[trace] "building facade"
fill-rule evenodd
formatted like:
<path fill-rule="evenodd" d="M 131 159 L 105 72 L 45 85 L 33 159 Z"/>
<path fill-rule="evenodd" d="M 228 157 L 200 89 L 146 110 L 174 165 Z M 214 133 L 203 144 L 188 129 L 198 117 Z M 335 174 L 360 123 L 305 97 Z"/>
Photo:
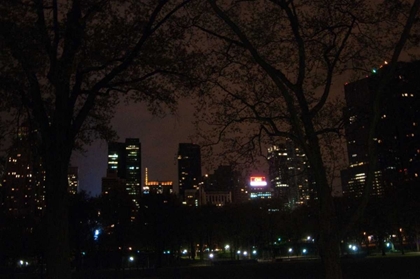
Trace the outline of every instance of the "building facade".
<path fill-rule="evenodd" d="M 370 125 L 375 90 L 378 86 L 379 77 L 381 70 L 376 71 L 369 77 L 345 85 L 346 108 L 344 113 L 347 148 L 349 165 L 347 169 L 341 171 L 341 176 L 344 196 L 358 197 L 362 195 L 369 168 L 368 161 L 369 152 L 368 147 L 369 141 L 374 141 L 377 149 L 377 166 L 374 173 L 371 195 L 384 196 L 388 191 L 407 183 L 413 183 L 418 181 L 420 172 L 420 141 L 419 137 L 420 107 L 420 62 L 398 63 L 396 74 L 384 90 L 380 105 L 380 119 L 376 131 L 376 138 L 369 138 Z"/>
<path fill-rule="evenodd" d="M 68 168 L 68 179 L 69 189 L 69 193 L 73 194 L 77 194 L 79 186 L 79 182 L 78 167 L 72 166 Z"/>
<path fill-rule="evenodd" d="M 21 216 L 25 215 L 40 216 L 44 213 L 45 207 L 45 173 L 42 166 L 42 162 L 37 145 L 37 133 L 30 130 L 26 125 L 20 127 L 7 158 L 4 175 L 2 181 L 1 194 L 2 192 L 1 206 L 3 210 L 7 215 L 14 216 Z"/>
<path fill-rule="evenodd" d="M 120 179 L 117 184 L 121 183 L 121 180 L 124 180 L 126 190 L 137 207 L 139 206 L 138 200 L 141 194 L 142 181 L 141 168 L 141 144 L 138 138 L 127 138 L 124 143 L 116 142 L 112 142 L 108 144 L 108 164 L 107 175 L 115 181 L 115 176 L 110 174 L 115 172 L 116 177 Z"/>
<path fill-rule="evenodd" d="M 180 143 L 178 150 L 178 184 L 179 194 L 180 198 L 184 201 L 189 201 L 188 204 L 191 205 L 196 204 L 196 201 L 192 202 L 190 200 L 195 200 L 197 195 L 192 194 L 194 191 L 198 191 L 199 187 L 199 183 L 201 178 L 201 155 L 200 146 L 196 144 L 190 143 Z"/>
<path fill-rule="evenodd" d="M 209 205 L 222 206 L 233 203 L 240 203 L 248 199 L 246 194 L 243 190 L 247 188 L 239 182 L 241 181 L 240 177 L 239 172 L 235 171 L 232 166 L 228 165 L 219 165 L 217 169 L 216 168 L 212 174 L 207 174 L 202 177 L 200 183 L 199 195 L 199 199 L 202 205 Z"/>
<path fill-rule="evenodd" d="M 173 194 L 173 182 L 171 181 L 151 180 L 149 180 L 148 173 L 148 168 L 145 168 L 145 179 L 142 191 L 142 194 L 145 195 L 154 194 L 168 196 Z"/>
<path fill-rule="evenodd" d="M 19 129 L 16 137 L 8 154 L 0 187 L 0 207 L 6 215 L 13 216 L 28 216 L 39 217 L 44 214 L 46 206 L 45 197 L 46 193 L 45 176 L 45 172 L 42 162 L 41 153 L 38 147 L 39 138 L 36 130 L 30 130 L 27 125 L 22 125 Z M 78 189 L 78 167 L 68 167 L 68 192 L 71 194 L 76 194 Z"/>
<path fill-rule="evenodd" d="M 270 185 L 273 190 L 274 198 L 282 200 L 289 206 L 292 207 L 300 204 L 304 204 L 315 196 L 314 190 L 310 182 L 310 170 L 304 152 L 294 145 L 294 143 L 290 140 L 286 139 L 283 143 L 269 147 L 268 149 L 269 179 Z"/>

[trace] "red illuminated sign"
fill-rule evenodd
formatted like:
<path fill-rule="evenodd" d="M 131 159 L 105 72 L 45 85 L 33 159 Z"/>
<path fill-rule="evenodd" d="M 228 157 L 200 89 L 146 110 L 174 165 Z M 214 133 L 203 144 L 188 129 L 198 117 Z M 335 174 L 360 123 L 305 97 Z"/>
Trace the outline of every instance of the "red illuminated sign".
<path fill-rule="evenodd" d="M 250 177 L 250 186 L 267 186 L 266 178 L 264 177 Z"/>

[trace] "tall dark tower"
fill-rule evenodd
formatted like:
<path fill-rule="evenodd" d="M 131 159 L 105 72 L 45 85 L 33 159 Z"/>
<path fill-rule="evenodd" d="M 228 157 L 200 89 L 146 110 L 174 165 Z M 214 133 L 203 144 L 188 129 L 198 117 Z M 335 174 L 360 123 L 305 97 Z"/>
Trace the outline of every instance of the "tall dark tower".
<path fill-rule="evenodd" d="M 141 192 L 141 184 L 142 180 L 141 173 L 141 144 L 138 138 L 127 138 L 124 143 L 116 142 L 110 142 L 108 145 L 108 164 L 107 175 L 116 174 L 118 178 L 125 180 L 125 187 L 129 195 L 134 197 L 131 198 L 136 201 L 137 206 L 137 199 Z"/>
<path fill-rule="evenodd" d="M 140 195 L 141 191 L 141 185 L 142 181 L 141 174 L 141 144 L 139 139 L 127 138 L 125 142 L 125 159 L 126 167 L 125 165 L 126 170 L 125 174 L 126 184 L 126 188 L 130 195 L 132 195 L 136 197 Z"/>
<path fill-rule="evenodd" d="M 378 85 L 376 76 L 381 74 L 382 70 L 374 71 L 370 77 L 347 84 L 345 88 L 346 108 L 345 112 L 346 126 L 346 136 L 349 165 L 347 169 L 341 171 L 341 176 L 344 196 L 361 197 L 368 170 L 368 141 L 374 141 L 377 145 L 377 167 L 374 171 L 374 177 L 371 194 L 380 196 L 386 194 L 387 190 L 391 190 L 404 185 L 418 183 L 420 176 L 420 141 L 418 137 L 420 133 L 420 84 L 419 80 L 420 72 L 420 61 L 409 63 L 398 63 L 396 73 L 387 86 L 382 96 L 380 120 L 376 129 L 376 138 L 369 139 L 370 120 L 372 116 L 372 107 L 375 89 Z"/>
<path fill-rule="evenodd" d="M 42 167 L 42 162 L 37 143 L 39 140 L 36 130 L 30 129 L 26 123 L 19 127 L 17 136 L 14 140 L 11 148 L 8 154 L 3 179 L 0 185 L 0 208 L 5 214 L 13 216 L 40 216 L 44 213 L 45 207 L 45 172 Z"/>
<path fill-rule="evenodd" d="M 201 178 L 201 159 L 200 146 L 196 144 L 188 143 L 180 143 L 178 151 L 178 172 L 179 192 L 180 196 L 185 200 L 185 190 L 197 190 L 198 188 L 199 181 Z"/>
<path fill-rule="evenodd" d="M 107 172 L 114 173 L 116 173 L 118 178 L 125 179 L 126 173 L 126 164 L 125 147 L 125 143 L 117 142 L 110 142 L 108 145 L 108 168 Z"/>
<path fill-rule="evenodd" d="M 274 197 L 283 200 L 291 207 L 300 204 L 304 204 L 309 200 L 315 198 L 313 189 L 309 181 L 310 179 L 306 155 L 291 141 L 287 139 L 282 143 L 268 148 L 269 177 L 271 186 L 274 191 Z"/>

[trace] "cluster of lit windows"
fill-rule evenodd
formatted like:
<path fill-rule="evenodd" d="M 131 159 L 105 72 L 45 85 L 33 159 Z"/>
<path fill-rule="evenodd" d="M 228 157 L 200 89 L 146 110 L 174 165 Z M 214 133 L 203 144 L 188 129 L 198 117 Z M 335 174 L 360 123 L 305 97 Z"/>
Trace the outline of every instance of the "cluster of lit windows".
<path fill-rule="evenodd" d="M 126 148 L 126 150 L 139 150 L 139 146 L 135 145 L 127 145 Z"/>
<path fill-rule="evenodd" d="M 270 192 L 252 192 L 250 193 L 250 197 L 251 199 L 260 198 L 262 199 L 267 198 L 271 198 L 271 196 L 272 196 Z"/>
<path fill-rule="evenodd" d="M 172 181 L 161 181 L 163 182 L 157 181 L 148 181 L 147 184 L 149 186 L 156 186 L 160 185 L 165 186 L 171 186 L 173 185 Z"/>
<path fill-rule="evenodd" d="M 366 164 L 364 162 L 360 162 L 358 163 L 352 164 L 351 163 L 350 168 L 363 165 Z"/>

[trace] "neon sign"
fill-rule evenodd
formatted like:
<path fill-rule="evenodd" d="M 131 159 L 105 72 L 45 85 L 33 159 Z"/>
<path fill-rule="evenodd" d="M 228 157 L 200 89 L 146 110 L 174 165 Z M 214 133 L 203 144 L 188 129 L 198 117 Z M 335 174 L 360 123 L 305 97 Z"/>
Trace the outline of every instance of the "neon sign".
<path fill-rule="evenodd" d="M 264 177 L 250 177 L 250 186 L 255 186 L 253 187 L 258 186 L 256 187 L 261 186 L 267 186 L 266 178 Z"/>

